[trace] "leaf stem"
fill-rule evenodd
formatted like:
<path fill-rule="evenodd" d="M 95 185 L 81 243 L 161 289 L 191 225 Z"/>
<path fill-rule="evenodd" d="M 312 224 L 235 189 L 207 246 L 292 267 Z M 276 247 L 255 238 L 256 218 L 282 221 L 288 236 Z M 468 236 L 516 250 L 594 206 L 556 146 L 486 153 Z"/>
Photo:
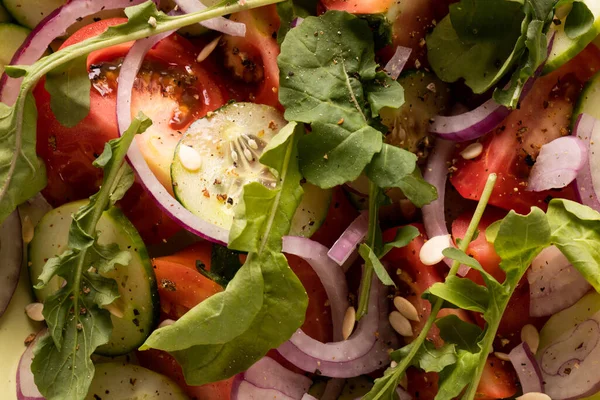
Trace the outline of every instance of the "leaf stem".
<path fill-rule="evenodd" d="M 379 198 L 381 189 L 373 182 L 369 180 L 369 224 L 366 242 L 368 246 L 376 252 L 375 248 L 377 239 L 377 232 L 379 220 L 378 216 L 379 210 Z M 360 289 L 358 305 L 355 319 L 360 320 L 363 316 L 367 314 L 370 291 L 374 274 L 372 263 L 365 263 L 363 271 L 362 283 Z"/>
<path fill-rule="evenodd" d="M 398 382 L 412 362 L 413 359 L 426 339 L 430 329 L 431 329 L 444 303 L 444 299 L 437 299 L 432 306 L 430 315 L 418 336 L 411 344 L 411 348 L 409 354 L 393 369 L 394 378 L 394 382 Z M 495 185 L 497 177 L 496 174 L 490 174 L 488 178 L 480 199 L 464 237 L 460 243 L 459 247 L 462 252 L 466 251 L 473 237 L 488 203 L 490 197 Z M 452 265 L 447 277 L 455 276 L 460 266 L 459 262 L 455 260 Z"/>

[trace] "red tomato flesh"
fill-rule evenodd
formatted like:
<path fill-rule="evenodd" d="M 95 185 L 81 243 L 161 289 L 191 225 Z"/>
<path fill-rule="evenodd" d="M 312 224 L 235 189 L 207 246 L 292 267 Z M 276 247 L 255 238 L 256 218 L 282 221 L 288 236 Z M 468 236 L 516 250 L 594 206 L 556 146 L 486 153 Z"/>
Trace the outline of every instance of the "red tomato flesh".
<path fill-rule="evenodd" d="M 495 173 L 499 176 L 489 203 L 507 210 L 513 209 L 520 213 L 528 213 L 532 205 L 545 209 L 548 200 L 554 197 L 574 198 L 571 186 L 559 191 L 532 192 L 525 190 L 531 167 L 542 145 L 552 140 L 569 134 L 569 126 L 574 104 L 585 83 L 600 67 L 600 51 L 594 45 L 590 45 L 575 58 L 555 72 L 537 79 L 530 93 L 521 103 L 520 108 L 512 112 L 498 128 L 483 138 L 483 153 L 473 160 L 465 160 L 457 155 L 456 169 L 449 180 L 465 199 L 479 200 L 489 173 Z"/>

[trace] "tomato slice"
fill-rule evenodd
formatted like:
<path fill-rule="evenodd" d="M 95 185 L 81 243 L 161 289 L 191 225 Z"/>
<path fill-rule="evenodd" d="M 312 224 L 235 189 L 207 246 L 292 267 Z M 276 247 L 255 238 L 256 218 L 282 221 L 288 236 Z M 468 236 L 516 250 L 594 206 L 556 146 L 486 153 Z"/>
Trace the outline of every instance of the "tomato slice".
<path fill-rule="evenodd" d="M 416 307 L 420 315 L 420 322 L 413 326 L 416 336 L 422 328 L 431 311 L 431 304 L 420 297 L 425 290 L 435 283 L 443 281 L 444 274 L 443 270 L 448 268 L 442 265 L 432 266 L 423 265 L 419 257 L 420 250 L 426 239 L 424 228 L 421 224 L 412 224 L 420 230 L 420 235 L 414 239 L 408 246 L 390 251 L 384 259 L 394 267 L 399 268 L 403 271 L 398 280 L 408 285 L 409 289 L 408 293 L 405 297 Z M 510 394 L 501 398 L 509 397 L 515 394 L 517 389 L 515 379 L 504 379 L 494 378 L 497 376 L 501 377 L 512 376 L 511 366 L 498 363 L 490 363 L 489 358 L 485 372 L 478 389 L 478 398 L 486 398 L 491 393 Z M 409 378 L 409 385 L 408 389 L 414 398 L 422 398 L 426 399 L 433 398 L 437 392 L 437 374 L 431 373 L 426 374 L 421 371 L 409 369 L 407 373 Z M 471 316 L 466 312 L 462 310 L 443 309 L 439 314 L 439 318 L 453 313 L 465 321 L 472 322 Z M 436 346 L 440 346 L 444 343 L 439 335 L 439 331 L 435 325 L 429 332 L 428 337 Z M 390 241 L 395 237 L 398 227 L 383 232 L 383 241 Z"/>
<path fill-rule="evenodd" d="M 537 80 L 531 91 L 521 104 L 519 109 L 513 111 L 501 125 L 482 139 L 483 153 L 473 160 L 465 160 L 457 155 L 456 169 L 449 180 L 465 199 L 479 200 L 489 173 L 498 173 L 497 183 L 490 199 L 490 204 L 509 210 L 513 209 L 520 213 L 527 213 L 532 205 L 546 209 L 548 200 L 554 197 L 573 198 L 573 192 L 571 186 L 559 191 L 530 192 L 525 190 L 531 167 L 542 145 L 556 138 L 569 134 L 570 120 L 574 104 L 584 84 L 600 67 L 600 52 L 593 44 L 568 63 L 556 71 Z"/>
<path fill-rule="evenodd" d="M 247 93 L 247 99 L 242 96 L 237 100 L 248 100 L 254 103 L 269 105 L 283 110 L 278 100 L 279 80 L 279 71 L 277 60 L 280 50 L 276 40 L 276 35 L 280 25 L 279 17 L 275 5 L 239 12 L 232 15 L 231 20 L 246 24 L 246 37 L 223 36 L 222 47 L 224 58 L 223 63 L 229 68 L 236 79 L 236 83 L 228 85 L 232 91 L 238 92 L 240 86 L 247 86 L 242 92 Z"/>
<path fill-rule="evenodd" d="M 488 226 L 494 222 L 503 218 L 507 212 L 492 207 L 488 207 L 482 217 L 477 230 L 477 236 L 468 246 L 466 253 L 476 259 L 481 264 L 484 269 L 500 282 L 503 282 L 505 278 L 505 273 L 500 267 L 500 259 L 495 250 L 493 244 L 489 243 L 486 238 L 485 232 Z M 465 212 L 452 222 L 452 235 L 455 242 L 459 239 L 463 239 L 473 216 L 471 212 Z M 483 285 L 484 281 L 479 272 L 472 270 L 467 274 L 468 278 L 479 284 Z"/>
<path fill-rule="evenodd" d="M 311 239 L 329 248 L 335 243 L 351 223 L 358 217 L 359 213 L 350 202 L 342 187 L 337 187 L 333 189 L 332 197 L 327 215 L 322 225 L 313 235 Z"/>
<path fill-rule="evenodd" d="M 102 151 L 107 141 L 118 136 L 115 107 L 116 103 L 116 82 L 120 60 L 126 54 L 132 43 L 127 43 L 91 53 L 87 58 L 93 85 L 90 94 L 90 111 L 87 117 L 74 128 L 66 128 L 57 121 L 50 108 L 50 97 L 44 87 L 43 81 L 35 87 L 34 94 L 38 109 L 38 155 L 45 161 L 48 173 L 48 184 L 43 193 L 54 206 L 70 201 L 85 198 L 97 191 L 102 177 L 101 170 L 92 166 L 92 162 Z M 223 105 L 227 100 L 217 78 L 195 61 L 196 48 L 179 35 L 173 35 L 161 42 L 150 51 L 138 77 L 132 97 L 132 114 L 136 114 L 140 108 L 153 120 L 153 125 L 147 132 L 136 139 L 148 159 L 150 167 L 165 187 L 170 188 L 170 164 L 174 149 L 183 130 L 195 119 Z M 155 243 L 172 235 L 180 228 L 168 219 L 147 195 L 139 187 L 130 191 L 120 205 L 148 243 Z M 63 45 L 63 48 L 99 34 L 111 26 L 122 23 L 125 19 L 117 18 L 97 22 L 84 27 L 69 38 Z"/>

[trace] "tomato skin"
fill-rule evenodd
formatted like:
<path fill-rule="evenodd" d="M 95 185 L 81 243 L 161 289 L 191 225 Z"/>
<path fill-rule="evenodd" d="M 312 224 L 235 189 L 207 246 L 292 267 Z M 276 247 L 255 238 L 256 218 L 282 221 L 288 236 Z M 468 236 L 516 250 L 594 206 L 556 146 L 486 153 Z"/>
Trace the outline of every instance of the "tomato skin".
<path fill-rule="evenodd" d="M 193 400 L 229 400 L 233 381 L 234 378 L 201 386 L 190 386 L 186 384 L 181 368 L 177 362 L 170 354 L 159 350 L 149 349 L 151 350 L 139 351 L 136 353 L 139 361 L 142 366 L 169 377 L 182 387 L 188 396 Z"/>
<path fill-rule="evenodd" d="M 333 10 L 344 11 L 355 14 L 374 14 L 386 12 L 392 3 L 392 0 L 321 0 L 321 2 L 326 9 Z"/>
<path fill-rule="evenodd" d="M 503 399 L 513 397 L 517 391 L 517 385 L 518 379 L 513 369 L 511 364 L 500 360 L 493 355 L 489 355 L 485 365 L 475 398 L 479 400 L 488 400 Z"/>
<path fill-rule="evenodd" d="M 505 278 L 505 273 L 500 267 L 500 259 L 495 250 L 493 244 L 489 243 L 486 238 L 485 232 L 488 226 L 494 222 L 503 218 L 507 212 L 492 207 L 488 207 L 482 217 L 477 229 L 479 234 L 468 246 L 466 253 L 474 258 L 481 264 L 484 269 L 500 282 L 503 282 Z M 473 216 L 471 212 L 465 212 L 452 222 L 452 235 L 455 242 L 464 237 Z M 485 283 L 480 273 L 474 270 L 470 270 L 466 277 L 481 285 Z"/>
<path fill-rule="evenodd" d="M 235 48 L 236 53 L 247 53 L 251 61 L 262 68 L 263 76 L 259 83 L 245 84 L 238 79 L 237 84 L 233 84 L 232 91 L 239 91 L 239 86 L 247 86 L 248 98 L 238 98 L 238 100 L 244 100 L 275 107 L 283 111 L 278 99 L 279 83 L 279 71 L 277 60 L 280 50 L 276 40 L 276 34 L 280 25 L 279 17 L 275 5 L 271 5 L 255 9 L 239 12 L 232 15 L 230 20 L 246 24 L 246 37 L 240 37 L 224 36 L 222 42 L 226 60 L 235 58 L 231 54 Z M 242 68 L 237 59 L 235 68 Z"/>
<path fill-rule="evenodd" d="M 57 121 L 50 108 L 50 96 L 44 87 L 44 79 L 33 90 L 38 110 L 38 131 L 37 152 L 47 166 L 48 184 L 42 193 L 54 207 L 72 201 L 88 197 L 97 191 L 102 179 L 102 171 L 92 166 L 92 162 L 103 151 L 104 145 L 107 141 L 118 136 L 115 106 L 117 94 L 113 91 L 102 95 L 94 87 L 90 92 L 90 111 L 87 117 L 73 128 L 66 128 Z M 136 183 L 119 205 L 137 228 L 146 243 L 157 243 L 171 236 L 181 228 L 163 213 L 138 182 Z M 200 112 L 205 113 L 221 106 L 226 101 L 218 85 L 218 80 L 214 80 L 196 63 L 192 52 L 193 48 L 185 39 L 173 34 L 153 48 L 148 54 L 149 59 L 170 63 L 178 62 L 182 65 L 190 64 L 211 88 L 208 103 Z M 71 45 L 104 32 L 108 27 L 122 23 L 127 20 L 121 18 L 103 20 L 86 26 L 66 40 L 62 47 Z M 132 44 L 131 42 L 91 53 L 88 58 L 88 66 L 94 62 L 114 60 L 125 55 Z M 166 116 L 160 115 L 148 115 L 153 119 L 155 127 L 159 125 Z M 134 90 L 133 101 L 141 97 Z"/>
<path fill-rule="evenodd" d="M 318 242 L 326 247 L 330 248 L 339 238 L 351 223 L 358 217 L 359 213 L 350 202 L 347 196 L 342 188 L 338 187 L 333 189 L 332 197 L 327 215 L 325 220 L 321 226 L 310 239 Z"/>
<path fill-rule="evenodd" d="M 525 190 L 530 171 L 531 157 L 535 159 L 542 145 L 558 137 L 568 134 L 573 105 L 582 89 L 583 85 L 600 67 L 600 51 L 593 44 L 564 66 L 550 74 L 537 79 L 530 93 L 521 103 L 520 108 L 513 111 L 498 128 L 483 138 L 483 153 L 473 160 L 465 160 L 457 155 L 456 171 L 450 176 L 450 181 L 465 199 L 479 200 L 489 173 L 495 173 L 499 176 L 489 203 L 507 210 L 513 209 L 520 213 L 528 213 L 532 205 L 545 209 L 547 199 L 554 197 L 573 198 L 573 190 L 571 186 L 558 191 L 531 192 Z"/>
<path fill-rule="evenodd" d="M 432 266 L 423 265 L 419 257 L 420 250 L 426 239 L 424 228 L 421 224 L 411 224 L 419 229 L 420 234 L 406 247 L 390 251 L 384 259 L 394 267 L 403 269 L 403 273 L 399 280 L 408 281 L 403 277 L 405 271 L 415 282 L 409 286 L 413 293 L 405 296 L 419 311 L 420 322 L 412 325 L 417 335 L 420 331 L 431 312 L 431 304 L 421 298 L 422 293 L 434 283 L 443 282 L 444 270 L 448 268 L 442 265 Z M 514 379 L 501 379 L 496 377 L 512 376 L 511 366 L 498 363 L 490 363 L 489 358 L 478 391 L 478 399 L 487 399 L 490 393 L 511 393 L 507 397 L 515 394 L 517 389 Z M 432 373 L 426 374 L 422 371 L 409 369 L 407 373 L 409 378 L 409 391 L 414 398 L 433 399 L 437 390 L 437 381 L 438 375 Z M 439 318 L 453 313 L 465 321 L 472 322 L 471 315 L 463 310 L 442 309 L 438 314 Z M 434 324 L 427 337 L 437 346 L 441 346 L 443 341 L 439 335 L 439 330 Z M 384 242 L 393 240 L 398 228 L 392 228 L 383 233 Z"/>

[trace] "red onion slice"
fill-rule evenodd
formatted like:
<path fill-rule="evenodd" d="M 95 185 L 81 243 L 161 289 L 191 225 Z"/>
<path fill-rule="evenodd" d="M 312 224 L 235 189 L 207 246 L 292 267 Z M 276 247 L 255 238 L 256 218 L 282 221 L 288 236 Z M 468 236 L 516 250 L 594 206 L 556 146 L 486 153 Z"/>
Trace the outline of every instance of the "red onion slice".
<path fill-rule="evenodd" d="M 348 300 L 348 290 L 346 282 L 346 278 L 341 268 L 328 257 L 327 252 L 327 248 L 318 243 L 306 238 L 287 236 L 283 238 L 283 249 L 284 253 L 298 256 L 305 260 L 311 266 L 318 276 L 323 285 L 328 297 L 331 309 L 334 334 L 334 340 L 342 340 L 342 327 L 344 316 L 349 305 Z"/>
<path fill-rule="evenodd" d="M 443 116 L 439 115 L 433 118 L 429 131 L 445 139 L 459 142 L 473 140 L 478 138 L 489 132 L 497 126 L 512 112 L 507 108 L 496 103 L 494 99 L 490 99 L 478 107 L 461 115 L 451 116 Z"/>
<path fill-rule="evenodd" d="M 34 381 L 34 377 L 31 371 L 31 365 L 34 357 L 34 353 L 33 351 L 39 339 L 46 334 L 46 328 L 37 334 L 33 342 L 28 345 L 19 362 L 16 378 L 17 398 L 19 400 L 44 400 L 43 396 L 39 391 Z"/>
<path fill-rule="evenodd" d="M 40 59 L 47 50 L 52 41 L 65 34 L 68 28 L 86 16 L 92 15 L 104 10 L 121 9 L 143 3 L 145 0 L 70 0 L 64 5 L 54 11 L 38 24 L 14 55 L 10 63 L 12 65 L 30 65 Z M 13 105 L 18 95 L 22 79 L 9 78 L 5 73 L 0 80 L 0 100 L 9 106 Z"/>
<path fill-rule="evenodd" d="M 246 25 L 243 23 L 235 22 L 223 17 L 220 17 L 200 22 L 201 25 L 209 29 L 217 31 L 227 35 L 244 37 L 246 33 Z M 185 13 L 191 13 L 201 11 L 208 8 L 198 0 L 174 0 L 175 4 L 179 7 L 179 9 Z"/>
<path fill-rule="evenodd" d="M 544 392 L 544 387 L 541 370 L 528 344 L 524 342 L 517 346 L 509 353 L 509 357 L 512 364 L 516 371 L 520 381 L 523 393 L 535 392 L 542 393 Z"/>
<path fill-rule="evenodd" d="M 367 211 L 363 211 L 350 225 L 333 245 L 326 255 L 340 266 L 343 266 L 353 253 L 357 250 L 357 246 L 363 241 L 367 234 L 369 218 Z"/>
<path fill-rule="evenodd" d="M 574 133 L 587 146 L 588 158 L 588 162 L 583 166 L 576 179 L 576 188 L 582 203 L 600 212 L 600 147 L 600 123 L 595 118 L 588 114 L 582 113 L 578 118 L 576 122 Z"/>
<path fill-rule="evenodd" d="M 424 226 L 428 237 L 445 236 L 449 234 L 446 221 L 445 212 L 445 194 L 448 171 L 448 167 L 455 149 L 454 142 L 437 138 L 433 150 L 428 159 L 428 162 L 423 176 L 425 181 L 436 187 L 438 198 L 429 204 L 422 207 L 422 213 Z M 452 264 L 452 259 L 444 258 L 444 261 L 450 268 Z"/>
<path fill-rule="evenodd" d="M 183 207 L 161 184 L 150 169 L 136 141 L 134 141 L 130 147 L 127 154 L 130 163 L 137 174 L 142 184 L 158 205 L 168 216 L 192 233 L 209 240 L 223 244 L 227 244 L 229 232 L 225 230 L 199 218 Z M 133 45 L 124 60 L 119 75 L 119 83 L 117 91 L 117 117 L 119 129 L 121 135 L 129 126 L 131 122 L 131 99 L 134 82 L 144 57 L 153 46 L 172 32 L 168 32 L 138 41 Z"/>
<path fill-rule="evenodd" d="M 582 140 L 574 136 L 567 136 L 558 138 L 542 146 L 540 152 L 532 169 L 529 177 L 527 190 L 537 192 L 557 188 L 563 188 L 572 182 L 588 161 L 588 151 L 586 146 Z"/>
<path fill-rule="evenodd" d="M 459 115 L 451 116 L 435 116 L 430 126 L 430 132 L 439 135 L 445 139 L 459 142 L 473 140 L 478 138 L 489 132 L 496 127 L 510 114 L 511 110 L 501 105 L 497 104 L 493 98 L 487 101 L 475 109 Z M 529 92 L 538 76 L 540 75 L 545 64 L 545 61 L 525 83 L 521 93 L 520 100 L 522 100 Z M 548 56 L 552 49 L 554 41 L 554 33 L 548 42 Z"/>
<path fill-rule="evenodd" d="M 278 348 L 283 357 L 299 368 L 309 372 L 317 372 L 322 375 L 337 378 L 348 378 L 370 373 L 384 367 L 389 361 L 388 350 L 397 345 L 397 338 L 387 322 L 388 305 L 386 296 L 381 293 L 384 289 L 378 280 L 374 279 L 371 291 L 369 313 L 359 323 L 357 330 L 347 341 L 324 344 L 304 335 L 299 331 L 295 333 L 293 337 Z M 359 354 L 358 349 L 363 350 Z M 365 346 L 368 342 L 369 346 Z"/>
<path fill-rule="evenodd" d="M 268 357 L 264 357 L 243 373 L 237 375 L 232 389 L 231 396 L 231 400 L 258 399 L 264 399 L 268 398 L 283 399 L 301 400 L 308 391 L 312 383 L 311 379 L 288 370 L 272 359 Z"/>
<path fill-rule="evenodd" d="M 573 305 L 591 289 L 592 287 L 580 273 L 572 266 L 568 260 L 556 246 L 550 246 L 542 251 L 533 261 L 530 269 L 528 270 L 527 277 L 530 287 L 530 315 L 534 317 L 548 316 L 565 309 Z"/>
<path fill-rule="evenodd" d="M 398 46 L 394 54 L 385 66 L 384 70 L 393 80 L 397 80 L 405 66 L 413 49 L 401 46 Z"/>
<path fill-rule="evenodd" d="M 0 317 L 4 314 L 13 296 L 19 280 L 20 272 L 23 259 L 23 245 L 21 223 L 18 212 L 16 211 L 7 217 L 0 227 Z"/>
<path fill-rule="evenodd" d="M 539 352 L 537 359 L 539 363 L 546 393 L 554 400 L 574 400 L 593 395 L 600 390 L 600 370 L 597 363 L 600 358 L 600 313 L 596 313 L 588 319 L 583 320 L 553 339 L 552 343 Z"/>

